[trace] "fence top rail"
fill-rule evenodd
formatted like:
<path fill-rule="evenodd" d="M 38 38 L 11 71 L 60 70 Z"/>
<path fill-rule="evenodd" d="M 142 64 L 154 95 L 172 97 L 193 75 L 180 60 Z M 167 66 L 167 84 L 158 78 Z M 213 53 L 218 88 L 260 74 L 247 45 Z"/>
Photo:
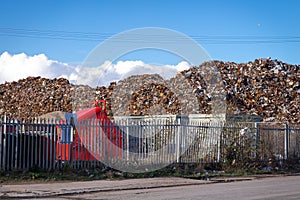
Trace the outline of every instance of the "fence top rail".
<path fill-rule="evenodd" d="M 169 114 L 171 115 L 154 115 L 136 116 L 113 116 L 114 119 L 153 119 L 177 119 L 181 118 L 198 119 L 217 119 L 222 118 L 220 119 L 225 119 L 225 115 L 223 114 L 216 115 L 210 114 L 197 114 L 179 115 L 173 115 Z"/>
<path fill-rule="evenodd" d="M 151 123 L 153 119 L 153 123 L 160 122 L 156 120 L 160 120 L 161 124 L 166 120 L 170 120 L 175 122 L 179 119 L 187 119 L 189 122 L 186 124 L 184 123 L 180 125 L 198 125 L 197 123 L 201 123 L 199 125 L 210 125 L 210 123 L 213 127 L 215 123 L 219 124 L 223 127 L 237 126 L 252 125 L 258 125 L 260 129 L 264 129 L 268 128 L 273 129 L 286 129 L 286 128 L 294 130 L 300 130 L 300 124 L 289 124 L 282 122 L 260 122 L 238 121 L 233 121 L 224 119 L 220 114 L 218 119 L 217 115 L 205 114 L 192 114 L 190 115 L 160 115 L 138 116 L 115 116 L 110 120 L 115 123 L 130 121 L 147 121 L 147 123 Z M 36 118 L 32 118 L 21 120 L 12 119 L 6 116 L 0 116 L 0 127 L 4 124 L 17 125 L 57 125 L 68 124 L 67 120 L 55 119 L 51 118 L 47 119 Z M 95 121 L 99 121 L 99 119 L 95 119 Z"/>

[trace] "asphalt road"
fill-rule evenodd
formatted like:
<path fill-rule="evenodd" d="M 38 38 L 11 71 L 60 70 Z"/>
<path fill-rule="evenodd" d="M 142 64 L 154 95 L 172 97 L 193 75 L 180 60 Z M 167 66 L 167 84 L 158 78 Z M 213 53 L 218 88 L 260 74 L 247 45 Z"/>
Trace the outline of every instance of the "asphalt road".
<path fill-rule="evenodd" d="M 214 199 L 227 200 L 257 200 L 261 199 L 266 200 L 300 200 L 300 176 L 286 176 L 284 177 L 276 177 L 252 180 L 250 181 L 241 181 L 222 183 L 183 186 L 177 187 L 159 188 L 147 189 L 129 190 L 92 193 L 87 193 L 76 195 L 55 197 L 58 199 L 114 199 L 112 200 L 123 199 L 127 200 L 131 199 L 146 200 L 173 199 L 193 199 L 210 200 Z"/>

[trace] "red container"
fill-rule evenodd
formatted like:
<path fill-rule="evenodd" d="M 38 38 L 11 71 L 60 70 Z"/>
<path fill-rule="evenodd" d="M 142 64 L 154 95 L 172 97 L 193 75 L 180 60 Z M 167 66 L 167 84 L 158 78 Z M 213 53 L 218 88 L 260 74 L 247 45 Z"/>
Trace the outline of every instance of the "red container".
<path fill-rule="evenodd" d="M 61 121 L 61 125 L 57 126 L 57 137 L 56 154 L 57 160 L 66 161 L 72 160 L 81 161 L 95 161 L 93 160 L 101 161 L 115 159 L 113 160 L 122 159 L 122 133 L 108 117 L 106 113 L 106 104 L 105 100 L 95 101 L 95 107 L 82 110 L 78 111 L 75 116 L 75 121 L 71 122 L 71 120 L 67 118 L 67 124 L 66 121 Z M 74 123 L 76 125 L 71 128 L 70 124 Z"/>

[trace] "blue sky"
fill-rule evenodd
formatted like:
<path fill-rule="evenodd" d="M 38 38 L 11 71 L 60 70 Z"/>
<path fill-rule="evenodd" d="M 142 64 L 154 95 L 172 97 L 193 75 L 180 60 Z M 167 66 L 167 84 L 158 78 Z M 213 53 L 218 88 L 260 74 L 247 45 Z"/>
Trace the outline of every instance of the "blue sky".
<path fill-rule="evenodd" d="M 190 36 L 203 46 L 213 59 L 226 61 L 247 62 L 259 58 L 270 57 L 294 64 L 300 64 L 300 38 L 299 1 L 295 0 L 286 1 L 276 0 L 265 0 L 240 1 L 236 0 L 218 1 L 214 0 L 206 1 L 197 0 L 193 1 L 178 1 L 174 0 L 154 1 L 129 0 L 125 1 L 107 0 L 53 0 L 49 1 L 31 0 L 1 0 L 0 44 L 0 55 L 6 52 L 12 55 L 23 53 L 29 56 L 45 54 L 49 59 L 65 63 L 79 63 L 83 61 L 91 50 L 104 40 L 113 35 L 131 29 L 145 27 L 161 27 L 175 30 Z M 148 51 L 134 53 L 121 58 L 125 60 L 141 60 L 147 63 L 177 64 L 181 59 L 166 53 Z"/>
<path fill-rule="evenodd" d="M 8 36 L 4 34 L 0 34 L 0 52 L 8 51 L 13 54 L 24 52 L 30 55 L 45 53 L 49 58 L 65 62 L 81 62 L 94 47 L 106 37 L 130 29 L 144 27 L 160 27 L 173 29 L 192 37 L 205 36 L 209 37 L 218 36 L 214 44 L 204 41 L 196 40 L 206 49 L 213 59 L 241 62 L 251 61 L 255 58 L 268 56 L 292 63 L 300 63 L 300 38 L 295 42 L 283 42 L 279 38 L 279 43 L 261 43 L 252 40 L 267 40 L 269 36 L 278 36 L 283 37 L 300 36 L 299 1 L 282 1 L 278 0 L 268 1 L 260 1 L 256 0 L 248 1 L 173 1 L 169 0 L 161 1 L 137 1 L 129 0 L 125 1 L 77 0 L 63 0 L 41 1 L 26 0 L 22 1 L 16 0 L 1 0 L 1 19 L 0 28 L 24 29 L 29 30 L 34 29 L 38 30 L 61 31 L 92 33 L 99 33 L 99 41 L 70 40 L 60 39 L 38 38 L 25 36 Z M 223 40 L 229 37 L 245 39 L 246 36 L 253 36 L 250 44 L 244 41 L 236 44 Z"/>

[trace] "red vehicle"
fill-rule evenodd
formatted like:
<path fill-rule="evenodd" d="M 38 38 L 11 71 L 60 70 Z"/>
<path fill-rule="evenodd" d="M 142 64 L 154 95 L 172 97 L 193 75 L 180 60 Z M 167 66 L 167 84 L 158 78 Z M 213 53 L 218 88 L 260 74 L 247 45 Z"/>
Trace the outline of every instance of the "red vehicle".
<path fill-rule="evenodd" d="M 80 110 L 75 114 L 66 114 L 66 120 L 61 122 L 57 129 L 58 140 L 56 146 L 56 159 L 63 161 L 92 161 L 96 160 L 103 161 L 107 159 L 118 159 L 122 158 L 122 141 L 123 135 L 119 128 L 109 119 L 106 113 L 106 100 L 98 100 L 93 103 L 94 107 L 86 109 Z"/>

